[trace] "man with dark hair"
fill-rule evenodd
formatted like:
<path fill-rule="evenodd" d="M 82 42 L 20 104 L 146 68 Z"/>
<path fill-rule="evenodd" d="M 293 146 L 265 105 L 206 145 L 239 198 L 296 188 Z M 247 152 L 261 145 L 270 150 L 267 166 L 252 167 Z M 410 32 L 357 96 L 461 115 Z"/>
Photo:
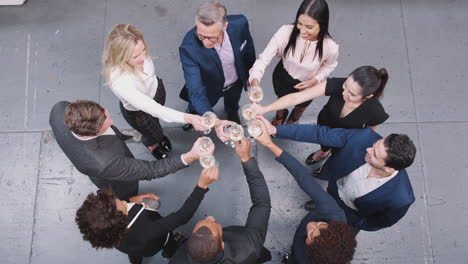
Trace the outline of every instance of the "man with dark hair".
<path fill-rule="evenodd" d="M 271 203 L 268 188 L 263 175 L 259 169 L 256 160 L 250 157 L 250 143 L 245 137 L 240 141 L 236 142 L 236 152 L 240 159 L 248 182 L 252 203 L 245 226 L 231 226 L 223 228 L 216 221 L 214 217 L 208 216 L 203 220 L 198 222 L 194 228 L 192 234 L 186 243 L 177 251 L 175 255 L 169 262 L 173 264 L 186 263 L 227 263 L 248 264 L 263 263 L 271 260 L 271 255 L 269 251 L 263 247 L 267 231 L 271 207 Z"/>
<path fill-rule="evenodd" d="M 350 262 L 353 257 L 357 243 L 354 228 L 346 223 L 346 217 L 344 212 L 330 194 L 326 193 L 321 187 L 310 175 L 309 171 L 295 158 L 272 142 L 270 135 L 267 133 L 263 133 L 254 139 L 269 149 L 280 163 L 289 171 L 304 192 L 316 202 L 316 209 L 306 215 L 298 226 L 294 237 L 292 249 L 292 254 L 290 258 L 286 256 L 282 263 L 304 264 L 309 263 L 326 263 L 345 264 Z M 266 131 L 265 126 L 262 126 L 263 131 Z"/>
<path fill-rule="evenodd" d="M 384 138 L 371 129 L 333 129 L 316 125 L 289 125 L 274 127 L 263 118 L 262 120 L 270 134 L 275 134 L 277 138 L 294 140 L 303 142 L 316 143 L 337 148 L 333 154 L 324 164 L 318 178 L 328 181 L 328 191 L 335 199 L 340 207 L 344 209 L 347 219 L 347 223 L 353 225 L 356 230 L 374 231 L 391 226 L 403 217 L 410 206 L 415 200 L 412 187 L 407 174 L 404 168 L 410 166 L 414 160 L 417 149 L 407 135 L 393 134 Z"/>
<path fill-rule="evenodd" d="M 58 144 L 76 168 L 82 173 L 89 176 L 90 180 L 100 189 L 111 188 L 119 198 L 124 200 L 138 194 L 138 180 L 150 180 L 162 177 L 186 167 L 191 163 L 199 158 L 199 149 L 196 142 L 190 151 L 180 156 L 174 156 L 163 160 L 149 161 L 135 159 L 125 143 L 126 136 L 121 134 L 113 124 L 108 111 L 94 101 L 80 100 L 73 103 L 62 101 L 55 104 L 51 111 L 49 122 Z"/>
<path fill-rule="evenodd" d="M 162 249 L 162 256 L 169 259 L 183 242 L 183 236 L 172 233 L 176 228 L 187 223 L 195 213 L 206 193 L 210 184 L 219 178 L 219 168 L 215 166 L 202 170 L 198 182 L 191 194 L 180 209 L 164 217 L 144 203 L 144 199 L 159 200 L 157 196 L 151 193 L 142 194 L 129 198 L 130 204 L 117 198 L 111 190 L 98 190 L 96 194 L 90 193 L 82 205 L 77 211 L 75 220 L 85 241 L 89 241 L 94 248 L 115 248 L 124 253 L 129 254 L 130 263 L 141 264 L 144 257 L 151 257 Z"/>
<path fill-rule="evenodd" d="M 249 70 L 253 65 L 256 58 L 254 45 L 250 32 L 247 18 L 243 15 L 227 15 L 226 9 L 221 3 L 209 1 L 199 7 L 195 19 L 196 27 L 192 28 L 185 36 L 179 50 L 185 80 L 185 84 L 179 96 L 189 102 L 188 111 L 202 115 L 208 111 L 213 111 L 212 107 L 217 103 L 220 98 L 224 96 L 224 108 L 227 114 L 227 119 L 240 124 L 240 119 L 238 114 L 239 102 L 243 88 L 247 87 L 248 83 Z M 191 128 L 191 124 L 187 124 L 182 127 L 186 130 Z"/>

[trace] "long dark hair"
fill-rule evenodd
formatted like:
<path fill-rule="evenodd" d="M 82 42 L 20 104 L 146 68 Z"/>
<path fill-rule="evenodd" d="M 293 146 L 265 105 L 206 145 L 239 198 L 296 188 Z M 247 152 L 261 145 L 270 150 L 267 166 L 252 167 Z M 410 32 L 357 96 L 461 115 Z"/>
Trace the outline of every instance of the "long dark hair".
<path fill-rule="evenodd" d="M 365 97 L 373 94 L 373 96 L 379 99 L 382 97 L 384 89 L 389 77 L 387 70 L 384 67 L 379 70 L 372 66 L 362 66 L 357 68 L 349 75 L 353 77 L 355 82 L 357 82 L 361 88 L 361 96 Z"/>
<path fill-rule="evenodd" d="M 297 27 L 299 15 L 306 15 L 311 17 L 317 21 L 320 27 L 317 44 L 314 56 L 314 59 L 318 52 L 319 60 L 323 59 L 322 58 L 323 52 L 323 42 L 325 37 L 331 37 L 328 31 L 329 19 L 329 11 L 327 2 L 324 0 L 304 0 L 300 6 L 297 12 L 294 24 L 294 27 L 291 33 L 288 43 L 285 48 L 283 54 L 286 55 L 289 50 L 294 54 L 295 49 L 296 45 L 296 41 L 300 31 Z"/>

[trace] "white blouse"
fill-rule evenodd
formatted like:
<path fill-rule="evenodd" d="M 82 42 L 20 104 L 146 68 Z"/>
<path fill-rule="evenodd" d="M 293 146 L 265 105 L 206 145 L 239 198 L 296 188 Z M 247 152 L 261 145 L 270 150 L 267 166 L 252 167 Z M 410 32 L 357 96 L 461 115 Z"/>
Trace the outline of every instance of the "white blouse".
<path fill-rule="evenodd" d="M 111 70 L 109 85 L 114 94 L 117 96 L 122 103 L 125 109 L 132 111 L 136 111 L 140 110 L 149 114 L 166 122 L 185 123 L 184 113 L 164 106 L 153 100 L 154 97 L 158 88 L 158 80 L 155 74 L 154 65 L 150 57 L 146 57 L 144 61 L 143 72 L 138 72 L 137 75 L 127 72 L 123 72 L 119 69 Z"/>
<path fill-rule="evenodd" d="M 357 198 L 361 197 L 373 191 L 381 186 L 390 180 L 398 174 L 397 170 L 390 176 L 382 178 L 367 178 L 372 168 L 371 164 L 365 163 L 365 164 L 356 169 L 352 172 L 346 176 L 337 180 L 338 193 L 343 202 L 349 207 L 355 210 L 358 210 L 354 202 Z"/>
<path fill-rule="evenodd" d="M 286 56 L 283 52 L 289 40 L 294 25 L 288 24 L 281 27 L 272 38 L 265 49 L 260 55 L 249 72 L 249 83 L 252 79 L 256 78 L 260 81 L 264 74 L 265 69 L 269 64 L 274 56 L 282 58 L 284 67 L 289 74 L 295 79 L 302 81 L 308 80 L 315 78 L 320 82 L 327 78 L 330 73 L 335 69 L 338 63 L 337 60 L 339 52 L 339 46 L 330 38 L 325 38 L 323 42 L 323 52 L 321 61 L 317 54 L 314 59 L 316 47 L 318 41 L 309 41 L 304 39 L 300 36 L 297 37 L 295 51 L 293 56 L 291 48 Z M 301 63 L 301 56 L 305 47 L 307 49 Z"/>

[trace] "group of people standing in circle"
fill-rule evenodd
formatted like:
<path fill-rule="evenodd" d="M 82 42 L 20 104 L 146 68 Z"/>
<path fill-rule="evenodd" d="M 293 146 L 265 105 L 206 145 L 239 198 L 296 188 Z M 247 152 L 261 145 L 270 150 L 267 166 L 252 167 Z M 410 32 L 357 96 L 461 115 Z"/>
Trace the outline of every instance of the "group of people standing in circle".
<path fill-rule="evenodd" d="M 294 237 L 291 254 L 284 255 L 283 263 L 349 263 L 354 255 L 357 233 L 361 230 L 374 231 L 391 226 L 404 216 L 415 198 L 405 168 L 411 165 L 415 157 L 416 149 L 409 136 L 395 133 L 383 138 L 374 130 L 389 118 L 380 101 L 389 77 L 387 71 L 370 66 L 358 66 L 346 77 L 329 77 L 338 65 L 339 47 L 329 32 L 329 9 L 326 0 L 303 0 L 297 12 L 294 23 L 281 26 L 257 59 L 247 19 L 242 15 L 228 15 L 225 6 L 213 0 L 200 6 L 195 17 L 196 26 L 186 34 L 179 49 L 185 84 L 179 96 L 189 103 L 186 112 L 181 112 L 165 106 L 166 93 L 163 81 L 155 75 L 155 67 L 143 34 L 131 24 L 119 24 L 114 26 L 107 38 L 103 54 L 103 74 L 107 85 L 119 100 L 122 115 L 131 127 L 141 133 L 143 143 L 157 160 L 149 161 L 135 159 L 123 141 L 132 137 L 122 134 L 113 124 L 108 111 L 94 101 L 58 102 L 51 111 L 50 123 L 59 145 L 78 170 L 87 175 L 100 190 L 95 194 L 90 194 L 77 212 L 76 221 L 84 238 L 97 248 L 116 248 L 129 255 L 130 263 L 141 263 L 143 258 L 151 256 L 162 250 L 163 257 L 171 259 L 169 263 L 263 263 L 271 260 L 271 254 L 264 246 L 271 206 L 268 187 L 254 157 L 250 156 L 250 142 L 244 138 L 234 143 L 249 185 L 252 204 L 245 226 L 221 227 L 211 215 L 197 223 L 191 235 L 187 237 L 173 231 L 190 220 L 200 204 L 210 184 L 218 179 L 220 171 L 217 165 L 203 169 L 194 190 L 180 209 L 165 217 L 149 206 L 150 200 L 159 200 L 154 194 L 138 194 L 138 181 L 159 178 L 184 168 L 204 155 L 213 154 L 214 148 L 202 149 L 198 139 L 189 151 L 179 156 L 170 155 L 172 144 L 160 124 L 160 120 L 183 124 L 183 130 L 205 131 L 213 127 L 219 139 L 228 141 L 225 127 L 240 123 L 239 102 L 243 90 L 260 86 L 265 70 L 274 57 L 281 58 L 272 75 L 274 91 L 278 99 L 266 106 L 255 102 L 251 107 L 261 125 L 262 133 L 252 138 L 271 151 L 278 161 L 288 170 L 311 200 L 304 206 L 310 211 L 299 224 Z M 271 137 L 320 144 L 320 149 L 309 155 L 305 162 L 310 165 L 326 162 L 312 173 L 291 155 L 274 143 Z M 318 115 L 317 125 L 298 125 L 299 120 L 313 99 L 324 95 L 330 97 Z M 223 97 L 226 120 L 217 118 L 210 127 L 203 116 Z M 328 181 L 327 193 L 318 185 L 313 177 Z M 262 115 L 276 110 L 273 120 L 267 121 Z"/>

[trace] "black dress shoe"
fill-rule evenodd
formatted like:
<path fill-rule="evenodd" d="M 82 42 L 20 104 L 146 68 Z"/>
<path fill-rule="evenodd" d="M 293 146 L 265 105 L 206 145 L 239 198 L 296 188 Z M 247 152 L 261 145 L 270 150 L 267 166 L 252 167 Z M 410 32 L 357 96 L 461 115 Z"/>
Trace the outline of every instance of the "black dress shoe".
<path fill-rule="evenodd" d="M 166 158 L 167 158 L 167 153 L 160 147 L 158 147 L 152 151 L 152 154 L 156 159 L 160 160 Z"/>
<path fill-rule="evenodd" d="M 193 128 L 192 124 L 188 123 L 185 123 L 182 127 L 182 128 L 184 131 L 188 131 L 192 129 Z"/>
<path fill-rule="evenodd" d="M 286 253 L 283 257 L 281 263 L 282 264 L 288 264 L 289 262 L 290 257 L 288 253 Z"/>
<path fill-rule="evenodd" d="M 308 156 L 306 160 L 306 164 L 311 165 L 315 164 L 321 161 L 326 158 L 330 155 L 330 153 L 326 156 L 319 160 L 314 160 L 313 158 L 314 154 L 318 151 L 316 151 L 314 152 Z"/>
<path fill-rule="evenodd" d="M 164 136 L 164 138 L 163 139 L 159 145 L 161 148 L 167 152 L 171 152 L 172 148 L 172 145 L 168 137 Z"/>
<path fill-rule="evenodd" d="M 228 112 L 227 115 L 227 119 L 231 121 L 238 123 L 236 124 L 241 124 L 240 118 L 238 113 L 237 111 L 235 112 Z"/>
<path fill-rule="evenodd" d="M 308 211 L 313 211 L 316 207 L 315 201 L 313 200 L 309 200 L 311 201 L 307 201 L 304 205 L 304 208 Z"/>
<path fill-rule="evenodd" d="M 322 167 L 317 168 L 313 173 L 312 176 L 316 178 L 319 178 L 319 175 L 321 171 Z"/>

